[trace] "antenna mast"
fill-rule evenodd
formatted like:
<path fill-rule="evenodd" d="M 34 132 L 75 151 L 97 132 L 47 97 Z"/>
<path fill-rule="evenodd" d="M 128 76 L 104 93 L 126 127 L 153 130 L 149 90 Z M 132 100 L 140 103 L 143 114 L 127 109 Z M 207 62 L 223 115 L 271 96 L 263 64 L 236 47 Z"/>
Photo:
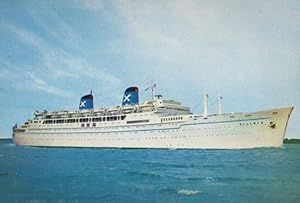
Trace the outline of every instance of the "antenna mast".
<path fill-rule="evenodd" d="M 205 91 L 204 96 L 204 112 L 203 116 L 206 118 L 208 115 L 208 95 Z"/>
<path fill-rule="evenodd" d="M 150 87 L 148 87 L 144 90 L 147 91 L 151 89 L 151 96 L 153 97 L 151 97 L 153 101 L 154 95 L 154 89 L 156 88 L 156 84 L 151 84 Z"/>
<path fill-rule="evenodd" d="M 221 115 L 222 113 L 222 109 L 221 102 L 223 98 L 220 94 L 218 97 L 218 114 Z"/>

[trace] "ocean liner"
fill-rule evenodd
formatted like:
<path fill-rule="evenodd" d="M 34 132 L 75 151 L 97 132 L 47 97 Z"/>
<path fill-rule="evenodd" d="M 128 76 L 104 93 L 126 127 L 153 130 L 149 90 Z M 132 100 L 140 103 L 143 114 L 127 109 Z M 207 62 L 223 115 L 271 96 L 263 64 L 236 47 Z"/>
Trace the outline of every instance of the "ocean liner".
<path fill-rule="evenodd" d="M 13 127 L 13 141 L 16 145 L 25 146 L 64 147 L 88 147 L 111 148 L 150 148 L 219 149 L 234 149 L 264 147 L 281 147 L 283 143 L 288 121 L 293 107 L 280 108 L 269 110 L 250 113 L 221 113 L 221 97 L 219 97 L 218 110 L 216 114 L 208 115 L 208 94 L 204 95 L 204 113 L 201 115 L 191 113 L 189 108 L 176 101 L 164 99 L 161 95 L 157 95 L 151 100 L 139 104 L 139 89 L 136 87 L 130 87 L 125 90 L 122 101 L 122 105 L 110 108 L 94 108 L 92 93 L 86 95 L 81 98 L 78 110 L 72 111 L 38 112 L 34 113 L 35 117 L 29 120 L 22 125 L 18 127 L 17 124 Z"/>

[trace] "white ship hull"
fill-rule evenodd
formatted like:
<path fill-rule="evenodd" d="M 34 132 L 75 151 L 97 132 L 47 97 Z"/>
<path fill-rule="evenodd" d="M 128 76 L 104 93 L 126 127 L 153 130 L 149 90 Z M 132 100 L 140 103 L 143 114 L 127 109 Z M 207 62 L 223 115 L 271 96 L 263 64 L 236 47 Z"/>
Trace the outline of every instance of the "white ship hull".
<path fill-rule="evenodd" d="M 148 114 L 143 117 L 150 117 L 150 122 L 146 124 L 137 124 L 123 125 L 122 122 L 114 122 L 110 127 L 99 126 L 86 128 L 82 128 L 78 125 L 74 124 L 66 124 L 55 127 L 43 128 L 37 125 L 23 131 L 14 131 L 13 136 L 13 140 L 16 145 L 50 147 L 86 147 L 109 148 L 159 148 L 204 149 L 235 149 L 265 147 L 282 147 L 287 125 L 293 107 L 290 107 L 252 113 L 242 113 L 215 115 L 208 116 L 207 118 L 193 115 L 182 115 L 183 120 L 166 121 L 154 114 Z M 128 115 L 129 118 L 135 115 Z"/>

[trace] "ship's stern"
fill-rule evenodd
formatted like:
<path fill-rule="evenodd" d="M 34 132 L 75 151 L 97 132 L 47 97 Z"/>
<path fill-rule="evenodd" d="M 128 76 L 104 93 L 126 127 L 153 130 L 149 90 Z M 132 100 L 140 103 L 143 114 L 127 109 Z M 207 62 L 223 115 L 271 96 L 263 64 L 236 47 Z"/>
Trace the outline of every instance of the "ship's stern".
<path fill-rule="evenodd" d="M 23 138 L 25 133 L 25 129 L 23 128 L 18 128 L 17 123 L 14 127 L 13 125 L 12 132 L 12 139 L 14 144 L 17 145 L 22 145 L 25 143 L 22 143 Z"/>

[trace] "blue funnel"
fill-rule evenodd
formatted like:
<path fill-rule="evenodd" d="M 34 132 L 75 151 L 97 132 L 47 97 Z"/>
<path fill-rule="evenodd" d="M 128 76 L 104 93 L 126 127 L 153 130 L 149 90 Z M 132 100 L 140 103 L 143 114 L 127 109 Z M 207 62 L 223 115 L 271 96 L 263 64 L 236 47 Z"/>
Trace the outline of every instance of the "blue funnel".
<path fill-rule="evenodd" d="M 93 98 L 92 91 L 91 93 L 82 97 L 81 98 L 80 102 L 79 107 L 80 110 L 89 109 L 93 109 Z"/>
<path fill-rule="evenodd" d="M 139 96 L 138 91 L 139 93 L 138 87 L 130 87 L 125 90 L 124 95 L 122 101 L 122 106 L 127 105 L 131 105 L 138 104 L 139 102 Z"/>

